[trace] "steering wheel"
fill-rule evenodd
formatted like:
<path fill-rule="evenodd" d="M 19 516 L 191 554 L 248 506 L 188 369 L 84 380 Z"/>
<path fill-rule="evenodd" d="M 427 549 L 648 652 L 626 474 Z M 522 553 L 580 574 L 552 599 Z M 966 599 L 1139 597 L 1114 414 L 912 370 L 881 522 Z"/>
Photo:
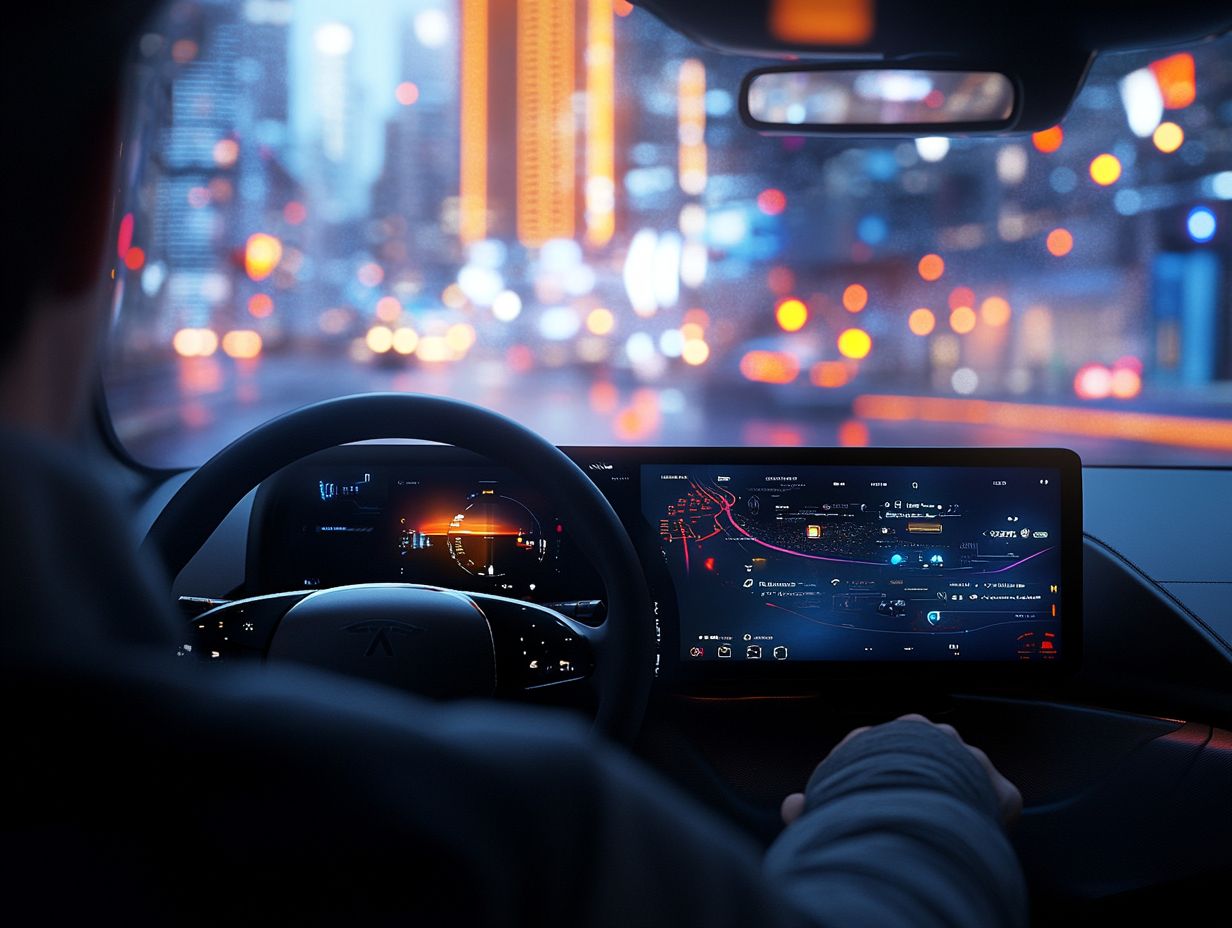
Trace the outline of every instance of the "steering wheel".
<path fill-rule="evenodd" d="M 396 685 L 436 698 L 508 696 L 540 687 L 584 680 L 597 691 L 596 728 L 615 739 L 631 741 L 640 726 L 653 675 L 654 649 L 651 599 L 640 563 L 626 530 L 608 501 L 577 465 L 546 439 L 505 417 L 470 404 L 432 396 L 378 393 L 344 397 L 303 407 L 262 424 L 218 452 L 180 487 L 153 524 L 141 548 L 160 559 L 174 579 L 237 503 L 261 481 L 309 454 L 351 442 L 384 438 L 422 439 L 468 449 L 513 470 L 554 505 L 573 540 L 592 560 L 606 591 L 606 613 L 597 624 L 588 624 L 541 605 L 507 598 L 414 584 L 370 584 L 260 596 L 223 605 L 194 619 L 197 647 L 208 649 L 207 657 L 240 656 L 298 660 Z"/>

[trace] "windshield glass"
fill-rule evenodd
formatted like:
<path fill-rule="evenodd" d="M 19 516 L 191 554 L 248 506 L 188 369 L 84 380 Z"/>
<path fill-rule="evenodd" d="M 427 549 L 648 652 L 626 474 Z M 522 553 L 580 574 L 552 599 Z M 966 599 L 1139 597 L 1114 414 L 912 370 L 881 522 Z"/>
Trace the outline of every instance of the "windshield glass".
<path fill-rule="evenodd" d="M 500 410 L 561 444 L 839 445 L 1058 445 L 1076 448 L 1089 463 L 1228 463 L 1232 447 L 1232 36 L 1185 50 L 1101 57 L 1064 124 L 1032 136 L 874 141 L 762 137 L 740 124 L 735 93 L 754 62 L 705 50 L 622 0 L 392 0 L 358 3 L 176 0 L 136 48 L 116 245 L 115 321 L 106 363 L 106 394 L 117 435 L 137 459 L 156 466 L 195 465 L 261 421 L 314 400 L 377 389 L 453 396 Z"/>

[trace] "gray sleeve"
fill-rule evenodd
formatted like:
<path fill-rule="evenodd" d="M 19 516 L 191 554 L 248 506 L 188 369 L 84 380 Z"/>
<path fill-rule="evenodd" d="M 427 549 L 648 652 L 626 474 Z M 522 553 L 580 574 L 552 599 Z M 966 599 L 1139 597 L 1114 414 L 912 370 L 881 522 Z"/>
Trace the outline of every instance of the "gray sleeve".
<path fill-rule="evenodd" d="M 805 813 L 779 837 L 766 856 L 765 869 L 770 879 L 781 884 L 796 908 L 818 925 L 995 926 L 1021 926 L 1027 923 L 1026 889 L 1019 864 L 1001 825 L 996 795 L 982 766 L 951 736 L 919 721 L 897 721 L 871 729 L 837 749 L 816 770 L 807 787 Z"/>

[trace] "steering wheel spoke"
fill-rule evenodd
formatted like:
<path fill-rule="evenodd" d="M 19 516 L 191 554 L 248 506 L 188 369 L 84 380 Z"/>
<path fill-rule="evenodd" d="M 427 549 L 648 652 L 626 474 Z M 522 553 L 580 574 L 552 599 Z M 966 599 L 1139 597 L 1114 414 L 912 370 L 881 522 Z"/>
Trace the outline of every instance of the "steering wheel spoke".
<path fill-rule="evenodd" d="M 292 607 L 309 595 L 312 591 L 278 593 L 232 601 L 209 610 L 190 620 L 185 638 L 178 651 L 179 656 L 190 657 L 206 662 L 262 659 L 267 652 L 278 624 Z"/>
<path fill-rule="evenodd" d="M 488 618 L 491 625 L 496 654 L 498 690 L 509 692 L 529 691 L 588 679 L 596 667 L 596 652 L 601 649 L 604 636 L 602 629 L 586 625 L 548 606 L 487 594 L 467 593 Z M 577 604 L 554 604 L 568 607 Z"/>

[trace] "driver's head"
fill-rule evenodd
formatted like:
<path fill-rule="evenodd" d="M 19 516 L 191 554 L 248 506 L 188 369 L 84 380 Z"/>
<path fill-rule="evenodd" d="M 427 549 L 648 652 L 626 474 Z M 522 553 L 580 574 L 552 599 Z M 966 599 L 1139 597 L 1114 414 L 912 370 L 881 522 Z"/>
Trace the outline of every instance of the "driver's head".
<path fill-rule="evenodd" d="M 105 261 L 111 228 L 115 168 L 119 152 L 118 114 L 124 64 L 138 31 L 157 4 L 157 0 L 41 0 L 6 15 L 2 60 L 5 94 L 6 152 L 3 188 L 6 222 L 4 309 L 0 314 L 0 422 L 47 432 L 64 432 L 73 425 L 93 380 L 97 344 L 110 303 L 110 265 Z"/>

